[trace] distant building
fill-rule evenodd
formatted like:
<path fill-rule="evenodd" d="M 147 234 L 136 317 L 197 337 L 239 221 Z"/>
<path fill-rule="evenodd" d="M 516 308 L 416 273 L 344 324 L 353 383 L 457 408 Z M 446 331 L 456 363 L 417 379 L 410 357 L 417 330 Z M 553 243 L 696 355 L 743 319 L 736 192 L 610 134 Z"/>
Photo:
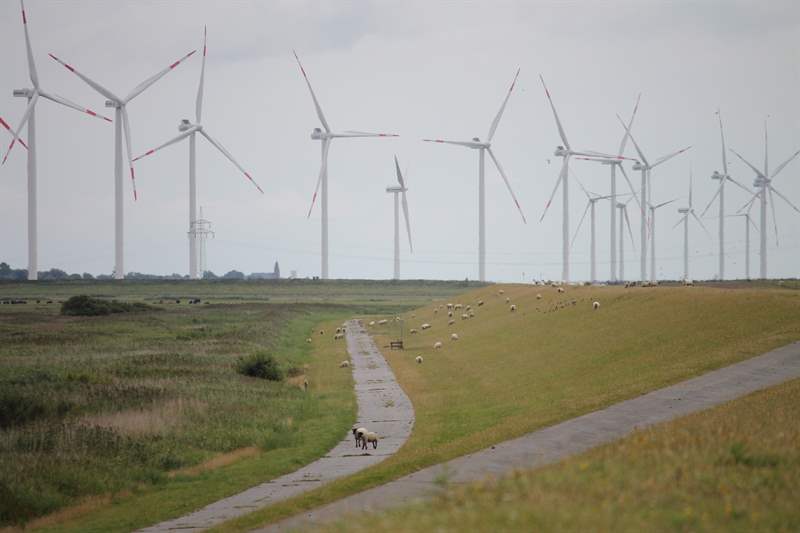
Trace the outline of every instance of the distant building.
<path fill-rule="evenodd" d="M 277 260 L 274 265 L 274 269 L 272 273 L 255 273 L 250 274 L 249 279 L 258 280 L 264 280 L 279 279 L 281 278 L 280 273 L 280 268 Z"/>

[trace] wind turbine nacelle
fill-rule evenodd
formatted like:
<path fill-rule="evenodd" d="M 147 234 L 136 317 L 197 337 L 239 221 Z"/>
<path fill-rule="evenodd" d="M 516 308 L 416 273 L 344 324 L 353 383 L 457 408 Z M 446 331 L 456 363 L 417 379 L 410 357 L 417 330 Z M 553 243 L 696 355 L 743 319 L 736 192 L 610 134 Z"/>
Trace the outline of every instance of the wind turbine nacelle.
<path fill-rule="evenodd" d="M 386 188 L 386 192 L 389 193 L 399 193 L 405 191 L 403 190 L 406 190 L 401 187 L 397 186 L 390 186 Z"/>
<path fill-rule="evenodd" d="M 17 89 L 13 90 L 13 96 L 16 97 L 23 97 L 28 98 L 32 92 L 30 89 Z"/>
<path fill-rule="evenodd" d="M 319 128 L 314 128 L 314 129 L 311 134 L 311 139 L 314 140 L 322 140 L 323 138 L 323 133 L 321 129 Z"/>
<path fill-rule="evenodd" d="M 633 164 L 632 169 L 636 171 L 640 171 L 645 169 L 645 168 L 638 160 Z"/>
<path fill-rule="evenodd" d="M 106 100 L 105 103 L 105 107 L 110 108 L 114 108 L 118 107 L 116 102 L 110 100 Z"/>
<path fill-rule="evenodd" d="M 716 180 L 721 180 L 723 176 L 720 172 L 716 171 L 714 171 L 711 177 L 711 179 Z"/>
<path fill-rule="evenodd" d="M 616 207 L 620 209 L 624 209 L 626 206 L 626 204 L 619 202 L 617 202 Z"/>
<path fill-rule="evenodd" d="M 182 119 L 178 127 L 179 131 L 183 132 L 186 131 L 192 127 L 191 122 L 187 119 Z"/>
<path fill-rule="evenodd" d="M 764 178 L 759 176 L 754 181 L 753 187 L 764 187 L 768 185 L 770 181 L 770 180 Z"/>
<path fill-rule="evenodd" d="M 557 147 L 554 152 L 555 157 L 564 157 L 568 154 L 567 153 L 566 149 L 562 146 L 557 146 Z"/>
<path fill-rule="evenodd" d="M 689 213 L 689 208 L 679 208 L 678 211 L 681 214 L 685 214 Z"/>

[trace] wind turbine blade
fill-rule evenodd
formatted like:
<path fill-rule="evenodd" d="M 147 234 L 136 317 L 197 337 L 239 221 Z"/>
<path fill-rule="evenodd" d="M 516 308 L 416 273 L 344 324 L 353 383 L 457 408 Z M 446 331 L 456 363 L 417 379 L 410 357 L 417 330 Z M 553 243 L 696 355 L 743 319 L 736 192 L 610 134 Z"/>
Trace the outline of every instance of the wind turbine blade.
<path fill-rule="evenodd" d="M 515 75 L 511 85 L 503 102 L 496 116 L 491 124 L 489 132 L 487 136 L 487 142 L 491 142 L 492 139 L 495 133 L 505 109 L 506 105 L 513 90 L 519 74 L 520 70 L 519 67 Z"/>
<path fill-rule="evenodd" d="M 768 163 L 768 124 L 767 120 L 769 116 L 764 120 L 764 138 L 765 142 L 764 161 L 764 175 L 766 176 L 769 174 L 768 169 L 769 168 Z"/>
<path fill-rule="evenodd" d="M 727 180 L 733 183 L 740 188 L 746 192 L 750 194 L 752 191 L 736 180 L 729 176 L 727 176 Z"/>
<path fill-rule="evenodd" d="M 700 218 L 697 215 L 694 210 L 689 211 L 694 218 L 695 218 L 702 228 L 708 237 L 710 234 Z"/>
<path fill-rule="evenodd" d="M 312 97 L 316 110 L 319 119 L 326 132 L 330 133 L 331 130 L 325 118 L 320 105 L 317 99 L 309 80 L 307 75 L 300 61 L 298 56 L 293 49 L 293 53 L 304 77 Z"/>
<path fill-rule="evenodd" d="M 785 161 L 778 166 L 772 174 L 772 178 L 774 179 L 777 175 L 779 173 L 793 160 L 799 155 L 800 155 L 800 150 L 798 150 L 791 156 Z"/>
<path fill-rule="evenodd" d="M 693 204 L 692 197 L 693 199 L 693 175 L 691 169 L 690 172 L 690 176 L 689 197 L 689 206 L 690 210 L 692 210 Z"/>
<path fill-rule="evenodd" d="M 522 218 L 524 224 L 528 223 L 527 222 L 521 207 L 513 190 L 508 179 L 501 166 L 498 160 L 495 156 L 491 148 L 486 148 L 490 156 L 501 176 Z"/>
<path fill-rule="evenodd" d="M 38 100 L 39 96 L 38 90 L 34 90 L 33 95 L 17 128 L 13 132 L 13 138 L 1 163 L 4 165 L 11 151 L 18 140 L 21 131 L 28 121 Z"/>
<path fill-rule="evenodd" d="M 746 160 L 737 152 L 734 149 L 730 148 L 730 151 L 735 154 L 738 158 L 755 172 L 757 176 L 764 177 L 766 177 L 763 173 Z"/>
<path fill-rule="evenodd" d="M 470 147 L 474 147 L 475 143 L 474 141 L 456 141 L 437 139 L 421 139 L 425 142 L 430 142 L 447 144 L 463 146 Z"/>
<path fill-rule="evenodd" d="M 135 174 L 133 165 L 131 143 L 131 136 L 128 116 L 126 107 L 122 105 L 121 109 L 122 123 L 124 132 L 126 151 L 129 164 L 130 174 L 132 182 L 133 192 L 135 201 L 138 200 L 138 196 L 135 179 Z"/>
<path fill-rule="evenodd" d="M 626 148 L 627 142 L 629 136 L 629 132 L 632 128 L 633 123 L 638 110 L 639 105 L 640 101 L 641 93 L 638 93 L 636 103 L 624 135 L 620 145 L 620 148 L 618 154 L 619 156 L 623 156 L 625 148 Z"/>
<path fill-rule="evenodd" d="M 313 209 L 323 177 L 327 175 L 328 154 L 330 142 L 330 139 L 322 139 L 322 154 L 320 171 L 318 179 L 307 216 L 309 219 Z"/>
<path fill-rule="evenodd" d="M 116 102 L 120 102 L 120 99 L 109 90 L 98 83 L 92 80 L 77 70 L 69 64 L 63 61 L 50 52 L 49 56 L 62 65 L 68 70 L 76 75 L 91 87 L 103 96 L 108 99 Z"/>
<path fill-rule="evenodd" d="M 633 236 L 630 222 L 627 210 L 627 208 L 623 208 L 625 209 L 622 209 L 624 216 L 629 235 L 633 249 L 635 249 L 635 244 Z"/>
<path fill-rule="evenodd" d="M 672 200 L 665 202 L 660 203 L 653 207 L 654 210 L 663 207 L 672 203 L 676 201 L 678 199 L 672 199 Z"/>
<path fill-rule="evenodd" d="M 624 178 L 629 187 L 632 197 L 641 211 L 642 207 L 635 190 L 623 166 L 619 164 L 619 167 L 622 172 Z"/>
<path fill-rule="evenodd" d="M 667 161 L 688 150 L 692 147 L 690 146 L 682 149 L 668 155 L 662 157 L 655 162 L 650 168 L 653 168 Z"/>
<path fill-rule="evenodd" d="M 735 212 L 740 213 L 746 209 L 747 209 L 748 213 L 750 209 L 755 201 L 758 197 L 760 193 L 760 190 L 752 195 L 749 201 L 747 202 Z"/>
<path fill-rule="evenodd" d="M 800 209 L 791 202 L 786 196 L 770 185 L 770 191 L 773 192 L 786 202 L 791 207 L 796 211 L 800 213 Z"/>
<path fill-rule="evenodd" d="M 158 151 L 162 149 L 178 142 L 187 137 L 193 133 L 197 131 L 197 128 L 193 128 L 181 133 L 174 138 L 160 145 L 155 148 L 149 150 L 143 154 L 136 157 L 131 161 L 135 162 Z"/>
<path fill-rule="evenodd" d="M 199 125 L 202 123 L 202 111 L 204 91 L 204 75 L 207 51 L 207 27 L 204 26 L 204 30 L 203 53 L 201 65 L 201 71 L 196 100 L 196 121 Z"/>
<path fill-rule="evenodd" d="M 775 210 L 775 204 L 772 187 L 769 187 L 769 196 L 770 194 L 769 202 L 771 210 L 774 227 L 775 236 L 776 240 L 776 246 L 779 246 L 778 232 L 777 221 Z"/>
<path fill-rule="evenodd" d="M 571 148 L 558 115 L 550 94 L 549 91 L 541 74 L 540 75 L 540 79 L 545 91 L 551 108 L 555 119 L 560 136 L 565 147 L 570 151 Z"/>
<path fill-rule="evenodd" d="M 210 136 L 204 129 L 200 129 L 199 132 L 202 135 L 216 148 L 232 163 L 233 163 L 242 174 L 263 194 L 264 192 L 252 177 L 233 157 L 221 144 Z"/>
<path fill-rule="evenodd" d="M 587 199 L 591 200 L 592 199 L 592 195 L 585 187 L 582 183 L 580 179 L 573 172 L 573 176 L 576 180 L 582 190 L 587 197 Z M 594 195 L 595 197 L 599 197 L 599 195 L 595 194 Z"/>
<path fill-rule="evenodd" d="M 720 194 L 724 185 L 724 180 L 719 180 L 721 181 L 720 185 L 717 189 L 715 194 L 710 200 L 707 205 L 701 213 L 700 217 L 704 216 L 713 203 L 714 201 Z"/>
<path fill-rule="evenodd" d="M 723 166 L 723 171 L 724 175 L 728 175 L 727 159 L 726 146 L 725 140 L 722 120 L 721 115 L 721 111 L 718 109 L 716 114 L 718 115 L 721 141 L 722 158 Z"/>
<path fill-rule="evenodd" d="M 88 108 L 83 107 L 58 95 L 46 93 L 47 92 L 40 91 L 40 95 L 44 98 L 73 109 L 108 122 L 113 122 L 110 118 L 101 115 Z"/>
<path fill-rule="evenodd" d="M 352 138 L 361 137 L 399 137 L 399 134 L 389 133 L 379 133 L 356 131 L 345 131 L 347 132 L 334 134 L 335 137 L 354 137 Z"/>
<path fill-rule="evenodd" d="M 570 248 L 573 246 L 576 239 L 578 235 L 583 222 L 589 210 L 591 205 L 591 201 L 587 202 L 587 203 L 584 211 L 577 227 L 574 235 L 572 240 L 570 244 Z"/>
<path fill-rule="evenodd" d="M 688 216 L 688 212 L 687 214 L 680 218 L 673 227 L 672 229 L 673 229 L 679 226 Z"/>
<path fill-rule="evenodd" d="M 39 89 L 39 83 L 38 74 L 33 55 L 27 24 L 27 20 L 25 8 L 23 0 L 20 0 L 21 11 L 22 15 L 27 57 L 30 79 L 35 89 Z"/>
<path fill-rule="evenodd" d="M 568 157 L 565 157 L 562 163 L 562 167 L 557 181 L 552 192 L 550 197 L 546 205 L 544 212 L 540 218 L 540 222 L 543 220 L 561 183 L 567 171 L 568 167 Z"/>
<path fill-rule="evenodd" d="M 409 243 L 411 252 L 413 253 L 413 248 L 411 236 L 410 223 L 406 193 L 405 181 L 399 166 L 399 162 L 395 154 L 394 159 L 396 167 L 396 173 L 399 185 L 403 188 L 401 195 L 403 209 Z"/>
<path fill-rule="evenodd" d="M 645 166 L 649 167 L 650 166 L 646 158 L 632 134 L 629 129 L 619 115 L 617 115 L 618 120 L 625 130 L 627 135 L 633 143 L 636 150 L 638 154 Z"/>
<path fill-rule="evenodd" d="M 123 103 L 127 103 L 140 94 L 184 61 L 194 54 L 197 50 L 193 50 L 171 64 L 167 67 L 157 73 L 144 81 L 134 88 L 125 99 Z"/>
<path fill-rule="evenodd" d="M 6 129 L 12 136 L 13 137 L 14 136 L 14 132 L 6 121 L 1 117 L 0 118 L 0 125 Z M 28 148 L 24 141 L 21 138 L 17 140 L 21 145 L 27 149 Z"/>

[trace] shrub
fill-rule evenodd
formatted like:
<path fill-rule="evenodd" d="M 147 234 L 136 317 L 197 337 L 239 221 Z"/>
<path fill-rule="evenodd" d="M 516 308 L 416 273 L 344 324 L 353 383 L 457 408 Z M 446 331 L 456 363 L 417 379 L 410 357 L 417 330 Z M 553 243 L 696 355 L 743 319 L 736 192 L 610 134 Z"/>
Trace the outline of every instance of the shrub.
<path fill-rule="evenodd" d="M 279 381 L 283 380 L 283 373 L 278 363 L 272 355 L 264 353 L 257 353 L 248 357 L 240 359 L 238 365 L 238 373 L 248 376 L 273 381 Z"/>
<path fill-rule="evenodd" d="M 109 301 L 90 297 L 86 295 L 80 295 L 71 297 L 61 305 L 61 315 L 82 316 L 97 316 L 108 315 L 114 313 L 123 313 L 144 311 L 157 309 L 141 302 L 130 303 L 113 300 Z"/>

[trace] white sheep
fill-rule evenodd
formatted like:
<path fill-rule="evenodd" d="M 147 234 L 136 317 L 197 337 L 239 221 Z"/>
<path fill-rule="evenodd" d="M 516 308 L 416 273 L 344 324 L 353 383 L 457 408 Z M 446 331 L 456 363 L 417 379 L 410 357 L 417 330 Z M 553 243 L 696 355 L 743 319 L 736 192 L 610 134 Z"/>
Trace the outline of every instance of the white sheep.
<path fill-rule="evenodd" d="M 367 443 L 373 443 L 373 449 L 376 449 L 378 444 L 378 436 L 376 433 L 368 431 L 362 438 L 362 449 L 367 449 Z"/>
<path fill-rule="evenodd" d="M 450 337 L 451 341 L 455 341 L 459 340 L 459 337 L 457 333 L 452 333 Z"/>
<path fill-rule="evenodd" d="M 465 313 L 461 315 L 461 319 L 464 320 L 468 319 L 469 318 L 469 314 Z"/>
<path fill-rule="evenodd" d="M 478 306 L 482 306 L 484 305 L 484 301 L 483 300 L 479 300 L 477 303 Z"/>
<path fill-rule="evenodd" d="M 341 327 L 337 327 L 335 331 L 336 335 L 337 334 L 341 333 Z"/>
<path fill-rule="evenodd" d="M 513 312 L 515 312 L 517 308 L 515 304 L 512 304 L 510 307 L 510 311 Z"/>
<path fill-rule="evenodd" d="M 510 301 L 510 297 L 506 297 L 505 301 L 507 302 L 505 303 L 510 303 L 511 299 Z"/>
<path fill-rule="evenodd" d="M 428 323 L 425 323 L 421 325 L 421 329 L 424 330 L 430 329 L 431 327 L 432 326 Z"/>
<path fill-rule="evenodd" d="M 557 290 L 560 293 L 564 293 L 565 291 L 566 290 L 562 287 L 558 287 Z"/>
<path fill-rule="evenodd" d="M 536 295 L 536 299 L 542 299 L 542 295 L 537 293 Z"/>
<path fill-rule="evenodd" d="M 687 286 L 692 286 L 694 285 L 693 280 L 689 279 L 685 279 L 687 280 L 684 280 L 684 285 Z"/>
<path fill-rule="evenodd" d="M 498 292 L 498 294 L 502 295 L 506 292 L 502 289 L 501 288 Z"/>
<path fill-rule="evenodd" d="M 598 301 L 594 301 L 592 305 L 593 309 L 596 310 L 600 308 L 600 303 Z"/>
<path fill-rule="evenodd" d="M 447 307 L 448 310 L 452 310 L 454 305 L 455 304 L 449 303 L 448 302 Z"/>
<path fill-rule="evenodd" d="M 455 324 L 455 320 L 454 319 L 450 319 L 447 324 L 451 326 Z"/>
<path fill-rule="evenodd" d="M 433 348 L 436 349 L 441 349 L 443 345 L 441 341 L 438 341 L 434 343 Z"/>
<path fill-rule="evenodd" d="M 369 322 L 369 326 L 375 326 L 376 322 L 373 320 Z"/>
<path fill-rule="evenodd" d="M 347 368 L 350 366 L 350 362 L 348 360 L 344 360 L 340 363 L 339 367 L 342 368 Z"/>
<path fill-rule="evenodd" d="M 418 332 L 417 329 L 413 328 L 411 328 L 409 332 L 411 335 L 412 333 L 412 335 L 417 333 Z"/>
<path fill-rule="evenodd" d="M 387 319 L 383 319 L 378 321 L 378 325 L 384 325 L 388 323 L 388 321 Z"/>
<path fill-rule="evenodd" d="M 454 308 L 455 310 L 459 310 L 463 308 L 463 305 L 459 303 L 460 304 L 455 304 Z"/>
<path fill-rule="evenodd" d="M 421 364 L 423 361 L 423 357 L 420 355 L 418 355 L 415 359 L 415 360 L 417 364 Z"/>
<path fill-rule="evenodd" d="M 334 335 L 334 339 L 337 340 L 344 338 L 344 334 L 342 333 L 336 333 L 338 334 Z"/>
<path fill-rule="evenodd" d="M 307 338 L 306 341 L 307 343 L 311 343 L 312 341 L 312 339 L 311 338 Z"/>
<path fill-rule="evenodd" d="M 365 434 L 369 431 L 363 427 L 359 427 L 357 428 L 353 428 L 352 431 L 355 439 L 355 443 L 356 447 L 359 447 L 363 439 Z"/>

